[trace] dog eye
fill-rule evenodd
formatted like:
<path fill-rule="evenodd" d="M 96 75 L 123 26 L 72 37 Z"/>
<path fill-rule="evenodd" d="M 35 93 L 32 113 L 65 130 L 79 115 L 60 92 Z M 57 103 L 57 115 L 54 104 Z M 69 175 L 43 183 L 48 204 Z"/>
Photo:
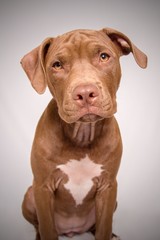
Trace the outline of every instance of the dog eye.
<path fill-rule="evenodd" d="M 103 62 L 109 61 L 108 60 L 110 56 L 106 53 L 104 52 L 105 53 L 101 53 L 100 56 L 100 60 Z"/>
<path fill-rule="evenodd" d="M 60 61 L 57 61 L 53 63 L 52 67 L 56 69 L 57 70 L 58 70 L 62 69 L 62 65 Z"/>

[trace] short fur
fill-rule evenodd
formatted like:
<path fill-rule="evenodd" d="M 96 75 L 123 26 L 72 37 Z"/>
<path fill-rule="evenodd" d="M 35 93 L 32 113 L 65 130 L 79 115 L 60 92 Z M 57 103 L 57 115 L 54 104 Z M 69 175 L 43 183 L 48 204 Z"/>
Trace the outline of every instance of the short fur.
<path fill-rule="evenodd" d="M 96 240 L 110 240 L 112 237 L 112 224 L 113 214 L 116 206 L 117 186 L 116 176 L 119 168 L 122 151 L 122 143 L 119 129 L 114 114 L 117 110 L 116 95 L 120 82 L 121 74 L 119 59 L 122 55 L 126 55 L 132 53 L 137 63 L 140 67 L 145 68 L 147 64 L 147 57 L 132 43 L 128 37 L 114 29 L 105 28 L 99 31 L 87 30 L 76 30 L 54 38 L 48 38 L 39 46 L 23 57 L 21 63 L 32 85 L 37 92 L 41 94 L 45 91 L 46 86 L 48 86 L 53 98 L 44 112 L 38 124 L 36 131 L 31 154 L 31 162 L 34 179 L 25 196 L 22 207 L 24 217 L 35 226 L 37 233 L 36 239 L 47 240 L 58 240 L 58 236 L 72 237 L 78 234 L 85 234 L 89 231 L 93 232 Z M 84 192 L 85 185 L 84 180 L 88 185 Z M 83 194 L 77 193 L 78 188 Z M 94 169 L 91 175 L 90 169 Z"/>

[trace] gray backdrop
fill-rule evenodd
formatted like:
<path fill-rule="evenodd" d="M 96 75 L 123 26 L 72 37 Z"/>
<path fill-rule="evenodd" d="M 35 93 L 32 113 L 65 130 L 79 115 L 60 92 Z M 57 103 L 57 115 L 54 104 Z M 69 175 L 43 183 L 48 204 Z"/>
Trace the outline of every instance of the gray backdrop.
<path fill-rule="evenodd" d="M 0 240 L 25 240 L 34 239 L 34 230 L 23 218 L 21 214 L 21 204 L 25 190 L 32 182 L 29 156 L 35 128 L 41 114 L 51 97 L 48 90 L 43 96 L 38 95 L 32 88 L 19 63 L 21 57 L 42 42 L 43 39 L 49 36 L 54 36 L 78 28 L 100 29 L 108 26 L 119 30 L 124 33 L 142 50 L 148 55 L 149 63 L 147 70 L 140 69 L 134 60 L 132 55 L 121 58 L 122 72 L 122 80 L 118 95 L 118 111 L 116 115 L 121 129 L 124 147 L 122 162 L 118 176 L 119 184 L 118 199 L 119 205 L 114 217 L 114 231 L 121 236 L 122 240 L 160 240 L 160 177 L 160 129 L 159 125 L 160 119 L 160 81 L 159 77 L 160 63 L 160 48 L 159 44 L 160 30 L 160 0 L 147 0 L 129 1 L 125 0 L 117 1 L 92 0 L 80 1 L 73 0 L 59 1 L 47 0 L 43 1 L 33 0 L 2 0 L 0 4 L 0 74 L 0 135 L 1 139 L 0 166 Z"/>

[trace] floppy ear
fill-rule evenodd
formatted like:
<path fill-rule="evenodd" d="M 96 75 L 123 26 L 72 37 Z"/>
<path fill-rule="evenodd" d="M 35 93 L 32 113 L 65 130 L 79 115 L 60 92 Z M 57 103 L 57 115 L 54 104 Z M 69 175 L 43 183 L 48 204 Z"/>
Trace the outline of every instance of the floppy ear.
<path fill-rule="evenodd" d="M 127 55 L 131 52 L 132 52 L 136 62 L 142 68 L 146 68 L 147 66 L 147 56 L 132 43 L 129 38 L 122 33 L 116 30 L 108 28 L 105 28 L 101 30 L 110 37 L 109 38 L 116 44 L 120 47 L 122 55 Z"/>
<path fill-rule="evenodd" d="M 28 77 L 34 89 L 40 94 L 44 93 L 47 83 L 46 84 L 46 79 L 44 65 L 44 60 L 49 47 L 53 39 L 51 38 L 47 38 L 40 46 L 34 49 L 23 57 L 21 61 L 22 66 Z"/>

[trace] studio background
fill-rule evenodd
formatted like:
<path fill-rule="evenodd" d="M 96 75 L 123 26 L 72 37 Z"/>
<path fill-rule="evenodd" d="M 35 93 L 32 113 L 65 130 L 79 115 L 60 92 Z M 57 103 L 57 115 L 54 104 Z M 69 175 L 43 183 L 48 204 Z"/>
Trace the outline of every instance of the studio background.
<path fill-rule="evenodd" d="M 115 233 L 121 236 L 122 240 L 160 240 L 160 173 L 160 67 L 160 1 L 156 0 L 138 0 L 131 1 L 123 0 L 119 1 L 97 0 L 80 1 L 72 0 L 60 1 L 48 0 L 44 1 L 32 0 L 2 0 L 0 4 L 0 82 L 0 203 L 0 240 L 34 240 L 34 229 L 23 218 L 21 212 L 21 203 L 26 189 L 32 182 L 32 175 L 30 165 L 30 152 L 36 125 L 44 109 L 51 98 L 49 91 L 41 96 L 34 91 L 29 82 L 19 63 L 23 56 L 38 45 L 48 36 L 55 36 L 71 30 L 80 28 L 89 29 L 100 29 L 104 27 L 114 28 L 126 34 L 148 57 L 148 68 L 144 70 L 138 67 L 132 55 L 121 58 L 122 76 L 121 85 L 117 96 L 118 106 L 118 111 L 116 115 L 121 131 L 124 147 L 122 161 L 118 176 L 119 187 L 118 192 L 118 208 L 114 216 L 113 229 Z"/>

